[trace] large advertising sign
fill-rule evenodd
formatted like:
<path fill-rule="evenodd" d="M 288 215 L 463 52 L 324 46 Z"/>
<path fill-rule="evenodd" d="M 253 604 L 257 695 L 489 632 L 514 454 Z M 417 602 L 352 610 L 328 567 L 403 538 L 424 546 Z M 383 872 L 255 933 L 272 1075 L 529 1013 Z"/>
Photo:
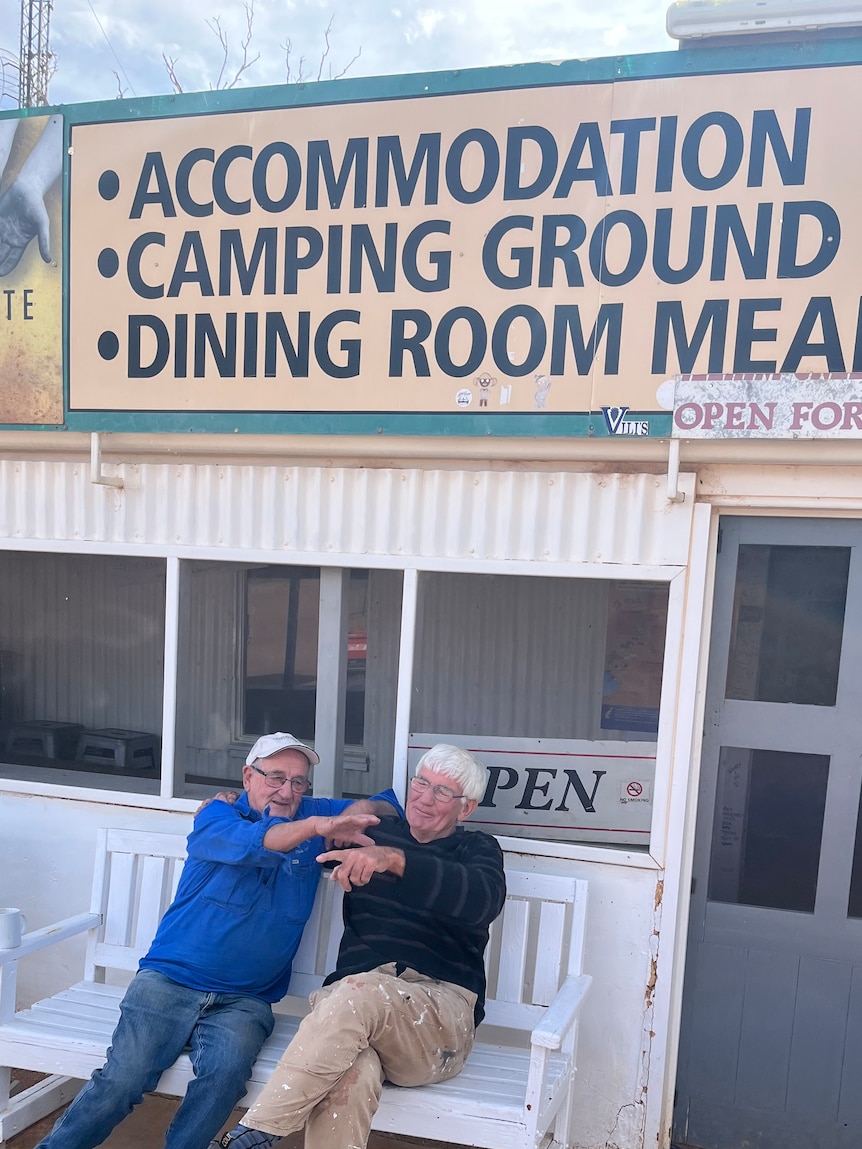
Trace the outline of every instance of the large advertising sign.
<path fill-rule="evenodd" d="M 681 52 L 607 61 L 354 81 L 68 107 L 60 117 L 0 117 L 0 164 L 6 135 L 18 129 L 0 187 L 1 422 L 60 422 L 77 429 L 335 431 L 667 437 L 862 436 L 862 218 L 854 203 L 862 172 L 853 119 L 862 68 L 856 41 L 812 41 L 801 56 L 786 44 L 710 53 Z M 64 346 L 59 317 L 62 243 L 57 182 L 66 151 L 68 314 Z M 54 142 L 51 163 L 32 165 L 42 136 Z M 59 413 L 58 363 L 64 347 L 66 399 Z M 9 245 L 21 253 L 20 268 L 5 270 Z M 50 317 L 50 334 L 32 334 Z"/>
<path fill-rule="evenodd" d="M 72 126 L 70 408 L 105 411 L 478 412 L 488 415 L 594 412 L 608 435 L 652 434 L 649 413 L 672 407 L 667 382 L 702 372 L 741 378 L 754 373 L 862 370 L 860 265 L 862 222 L 856 203 L 862 157 L 852 146 L 857 66 L 550 86 Z"/>

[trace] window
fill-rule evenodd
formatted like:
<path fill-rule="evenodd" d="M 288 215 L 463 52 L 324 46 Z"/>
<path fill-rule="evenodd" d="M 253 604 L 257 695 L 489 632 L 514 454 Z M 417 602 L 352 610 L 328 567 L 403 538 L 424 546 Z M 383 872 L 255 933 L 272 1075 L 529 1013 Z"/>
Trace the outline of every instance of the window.
<path fill-rule="evenodd" d="M 813 913 L 816 893 L 830 759 L 823 755 L 760 749 L 722 747 L 720 754 L 708 897 L 716 901 Z"/>
<path fill-rule="evenodd" d="M 321 648 L 321 571 L 316 567 L 200 561 L 181 563 L 179 662 L 176 734 L 176 793 L 192 797 L 205 796 L 215 788 L 237 788 L 241 783 L 243 761 L 259 734 L 285 729 L 313 745 L 319 690 L 327 690 L 331 700 L 341 686 L 331 668 L 344 662 L 344 791 L 348 794 L 370 794 L 391 784 L 402 579 L 401 572 L 350 570 L 345 587 L 344 650 Z"/>
<path fill-rule="evenodd" d="M 850 547 L 830 547 L 742 544 L 739 548 L 726 697 L 739 700 L 831 706 L 835 705 L 850 561 Z"/>
<path fill-rule="evenodd" d="M 491 770 L 491 783 L 473 823 L 501 834 L 648 848 L 668 601 L 667 583 L 426 571 L 419 576 L 408 754 L 415 761 L 427 739 L 454 741 L 472 748 Z M 198 799 L 241 784 L 244 760 L 258 735 L 282 728 L 313 744 L 317 714 L 344 710 L 343 794 L 371 794 L 392 783 L 404 572 L 191 559 L 179 562 L 173 795 Z M 167 576 L 165 559 L 112 556 L 0 552 L 0 742 L 5 776 L 152 794 L 160 792 Z"/>
<path fill-rule="evenodd" d="M 165 561 L 160 559 L 74 554 L 55 554 L 0 551 L 0 724 L 4 777 L 146 793 L 159 793 L 165 622 Z"/>
<path fill-rule="evenodd" d="M 254 736 L 274 730 L 287 730 L 302 738 L 313 742 L 315 731 L 320 583 L 320 568 L 292 568 L 269 566 L 248 572 L 245 583 L 245 607 L 246 625 L 243 691 L 243 735 Z M 349 746 L 363 745 L 368 615 L 368 571 L 352 570 L 350 576 L 348 599 L 347 682 L 344 741 Z"/>
<path fill-rule="evenodd" d="M 420 581 L 410 729 L 410 756 L 413 763 L 432 741 L 448 741 L 472 749 L 491 771 L 491 781 L 481 804 L 469 823 L 501 834 L 646 848 L 648 843 L 668 602 L 667 584 L 505 575 L 427 574 Z"/>

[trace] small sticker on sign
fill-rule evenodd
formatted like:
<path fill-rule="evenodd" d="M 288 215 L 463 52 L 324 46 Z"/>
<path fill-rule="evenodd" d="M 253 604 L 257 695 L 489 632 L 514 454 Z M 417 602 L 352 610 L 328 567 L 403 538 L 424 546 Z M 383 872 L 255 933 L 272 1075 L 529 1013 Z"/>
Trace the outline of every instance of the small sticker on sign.
<path fill-rule="evenodd" d="M 634 778 L 621 783 L 620 792 L 620 800 L 621 804 L 640 803 L 647 803 L 651 801 L 651 785 L 650 780 Z"/>

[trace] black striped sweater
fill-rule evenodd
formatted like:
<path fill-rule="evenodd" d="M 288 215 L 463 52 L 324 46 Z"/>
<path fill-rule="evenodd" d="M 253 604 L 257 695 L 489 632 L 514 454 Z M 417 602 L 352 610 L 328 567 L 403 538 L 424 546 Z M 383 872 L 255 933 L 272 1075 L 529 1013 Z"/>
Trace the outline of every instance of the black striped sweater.
<path fill-rule="evenodd" d="M 324 985 L 393 961 L 431 977 L 462 986 L 477 994 L 475 1017 L 477 1026 L 484 1015 L 485 979 L 483 956 L 491 923 L 502 910 L 506 892 L 502 853 L 496 839 L 482 832 L 457 828 L 450 836 L 421 844 L 412 837 L 407 821 L 388 818 L 365 831 L 378 845 L 396 847 L 405 853 L 404 875 L 375 874 L 365 887 L 356 887 L 344 897 L 344 930 L 335 971 L 326 977 Z"/>

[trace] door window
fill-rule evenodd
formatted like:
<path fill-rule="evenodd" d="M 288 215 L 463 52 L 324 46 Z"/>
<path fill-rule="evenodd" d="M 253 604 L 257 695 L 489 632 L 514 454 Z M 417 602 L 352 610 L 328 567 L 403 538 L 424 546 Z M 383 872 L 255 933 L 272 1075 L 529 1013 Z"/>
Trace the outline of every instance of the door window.
<path fill-rule="evenodd" d="M 710 861 L 708 898 L 715 901 L 813 913 L 818 874 L 830 759 L 822 755 L 771 750 L 722 747 L 720 752 L 714 826 Z"/>
<path fill-rule="evenodd" d="M 835 705 L 850 557 L 849 547 L 813 547 L 740 544 L 739 549 L 728 668 L 726 697 L 738 700 L 830 706 Z"/>

